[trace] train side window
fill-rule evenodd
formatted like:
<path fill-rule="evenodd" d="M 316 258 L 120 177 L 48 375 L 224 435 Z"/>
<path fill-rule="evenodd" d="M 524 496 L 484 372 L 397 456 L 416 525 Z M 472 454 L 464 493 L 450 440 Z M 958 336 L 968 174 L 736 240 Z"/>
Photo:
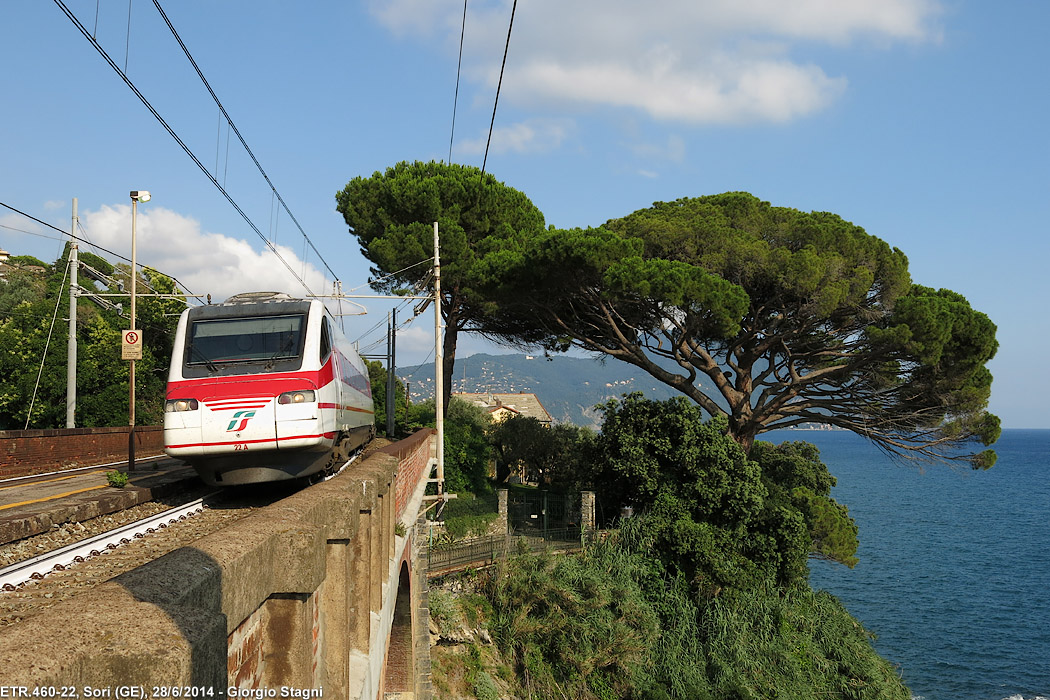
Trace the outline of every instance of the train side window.
<path fill-rule="evenodd" d="M 329 328 L 327 318 L 323 318 L 320 339 L 320 359 L 322 363 L 327 358 L 331 351 L 331 345 Z"/>

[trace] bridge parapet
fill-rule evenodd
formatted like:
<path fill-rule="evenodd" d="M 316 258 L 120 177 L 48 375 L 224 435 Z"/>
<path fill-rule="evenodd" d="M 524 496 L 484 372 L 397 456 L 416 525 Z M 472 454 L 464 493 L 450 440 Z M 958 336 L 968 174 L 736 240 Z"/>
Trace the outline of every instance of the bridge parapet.
<path fill-rule="evenodd" d="M 396 487 L 397 517 L 401 518 L 409 505 L 421 478 L 426 478 L 429 474 L 428 466 L 434 454 L 435 441 L 433 437 L 437 432 L 432 429 L 423 429 L 404 439 L 383 448 L 379 451 L 398 458 L 398 469 Z"/>
<path fill-rule="evenodd" d="M 229 526 L 20 623 L 0 631 L 0 672 L 6 686 L 119 688 L 128 686 L 209 688 L 222 698 L 230 688 L 299 693 L 295 697 L 354 698 L 378 698 L 390 685 L 404 697 L 427 697 L 419 633 L 426 636 L 426 623 L 416 614 L 425 601 L 425 565 L 414 566 L 413 526 L 425 487 L 427 470 L 419 472 L 414 491 L 398 504 L 398 477 L 407 472 L 391 454 L 376 454 L 335 479 L 308 488 Z M 387 649 L 391 634 L 398 634 L 401 648 L 407 628 L 411 678 L 386 677 Z M 411 455 L 427 446 L 429 433 L 415 443 Z"/>

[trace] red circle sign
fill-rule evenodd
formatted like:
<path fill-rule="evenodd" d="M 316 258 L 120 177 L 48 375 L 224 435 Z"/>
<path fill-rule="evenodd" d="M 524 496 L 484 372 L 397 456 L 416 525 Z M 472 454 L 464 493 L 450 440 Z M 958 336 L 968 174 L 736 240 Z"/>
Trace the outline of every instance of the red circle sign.
<path fill-rule="evenodd" d="M 133 345 L 138 342 L 138 334 L 134 331 L 127 331 L 125 334 L 125 343 Z"/>

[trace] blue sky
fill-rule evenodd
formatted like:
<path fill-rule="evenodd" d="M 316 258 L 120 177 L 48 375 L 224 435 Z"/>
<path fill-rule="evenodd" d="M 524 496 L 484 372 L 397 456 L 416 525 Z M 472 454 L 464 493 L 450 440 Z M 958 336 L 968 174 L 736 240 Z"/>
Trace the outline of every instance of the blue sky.
<path fill-rule="evenodd" d="M 1047 317 L 1050 202 L 1050 138 L 1047 131 L 1050 3 L 911 0 L 665 0 L 661 2 L 530 0 L 517 8 L 486 170 L 529 196 L 556 227 L 597 225 L 662 200 L 742 189 L 780 206 L 835 212 L 906 252 L 915 282 L 959 291 L 997 323 L 1000 351 L 990 367 L 996 377 L 991 406 L 1008 427 L 1050 427 L 1050 378 L 1040 369 L 1050 335 Z M 285 211 L 274 214 L 273 194 L 237 141 L 151 2 L 64 2 L 252 220 L 317 292 L 332 285 L 327 263 L 347 290 L 366 284 L 369 270 L 335 208 L 334 194 L 350 180 L 405 160 L 448 160 L 463 3 L 456 0 L 390 0 L 386 2 L 168 1 L 163 8 L 284 201 L 324 258 L 308 249 Z M 130 190 L 148 189 L 154 200 L 139 207 L 137 259 L 178 277 L 194 292 L 220 298 L 246 289 L 279 288 L 301 292 L 284 267 L 54 2 L 7 0 L 0 8 L 0 201 L 68 231 L 72 197 L 78 197 L 82 226 L 92 241 L 126 255 L 130 252 Z M 481 165 L 512 4 L 503 0 L 469 0 L 452 161 Z M 0 208 L 0 248 L 52 261 L 62 248 L 54 232 Z M 433 344 L 430 316 L 407 328 L 399 345 L 401 365 L 423 361 Z M 347 318 L 348 335 L 367 345 L 382 339 L 387 304 L 369 301 L 368 315 Z M 464 352 L 490 349 L 479 341 L 464 341 Z"/>

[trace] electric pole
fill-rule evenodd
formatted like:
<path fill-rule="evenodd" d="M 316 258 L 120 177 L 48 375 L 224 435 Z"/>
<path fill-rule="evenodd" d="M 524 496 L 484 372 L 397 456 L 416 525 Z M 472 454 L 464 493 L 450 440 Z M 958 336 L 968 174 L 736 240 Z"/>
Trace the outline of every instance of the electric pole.
<path fill-rule="evenodd" d="M 66 404 L 66 428 L 75 428 L 76 391 L 77 375 L 77 306 L 78 270 L 79 266 L 78 255 L 78 247 L 76 241 L 76 232 L 78 221 L 78 200 L 75 196 L 72 200 L 72 218 L 70 248 L 68 263 L 70 267 L 69 333 L 67 348 L 67 381 Z"/>

